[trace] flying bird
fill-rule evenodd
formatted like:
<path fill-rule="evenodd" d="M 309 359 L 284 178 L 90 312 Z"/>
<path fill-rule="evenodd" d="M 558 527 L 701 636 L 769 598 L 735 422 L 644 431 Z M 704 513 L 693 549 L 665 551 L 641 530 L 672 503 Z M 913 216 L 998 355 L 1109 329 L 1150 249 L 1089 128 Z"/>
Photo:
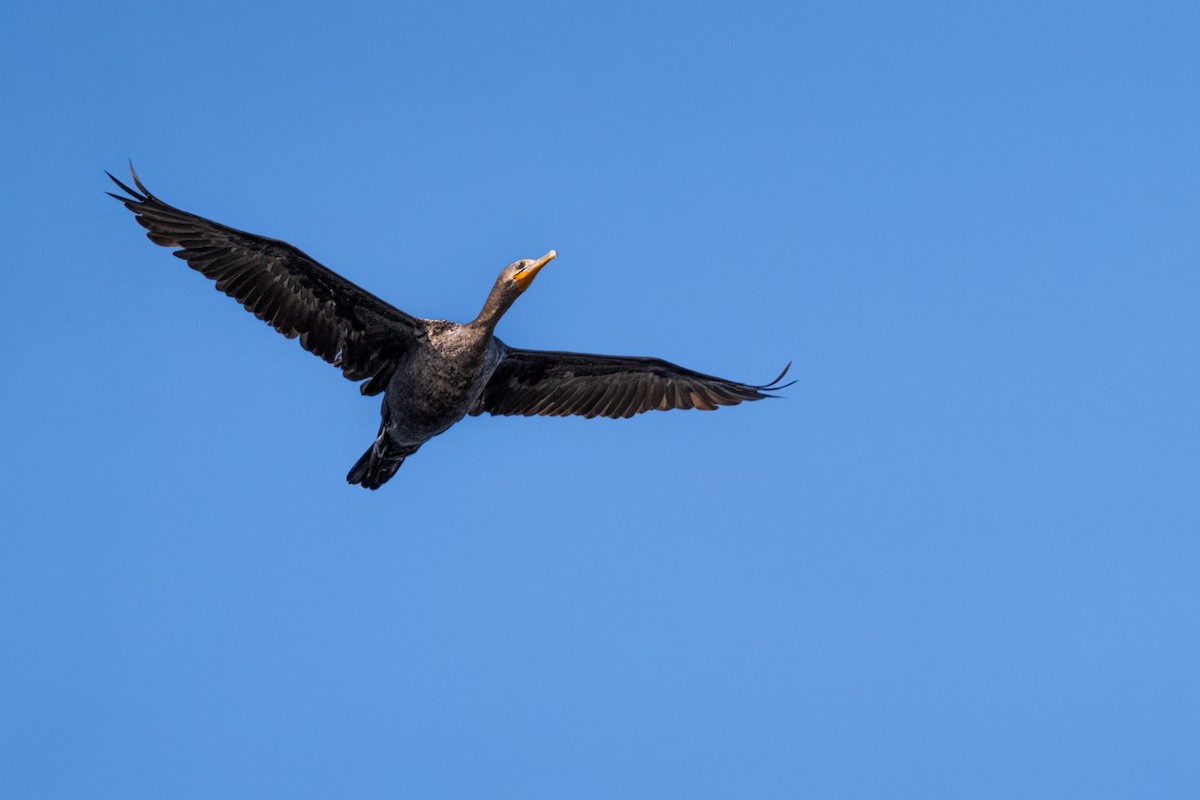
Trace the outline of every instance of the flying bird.
<path fill-rule="evenodd" d="M 650 410 L 711 409 L 774 396 L 790 366 L 769 384 L 750 385 L 699 373 L 659 359 L 531 350 L 509 347 L 493 334 L 499 320 L 557 253 L 553 250 L 538 258 L 515 261 L 502 270 L 478 316 L 468 324 L 413 317 L 343 278 L 290 244 L 232 228 L 171 206 L 148 191 L 130 165 L 135 190 L 108 173 L 125 195 L 106 192 L 134 213 L 153 243 L 175 249 L 173 254 L 216 283 L 216 287 L 287 338 L 298 338 L 301 347 L 339 368 L 347 379 L 361 382 L 362 395 L 383 395 L 381 427 L 375 440 L 348 473 L 347 481 L 374 490 L 383 485 L 425 442 L 443 432 L 469 414 L 630 417 Z"/>

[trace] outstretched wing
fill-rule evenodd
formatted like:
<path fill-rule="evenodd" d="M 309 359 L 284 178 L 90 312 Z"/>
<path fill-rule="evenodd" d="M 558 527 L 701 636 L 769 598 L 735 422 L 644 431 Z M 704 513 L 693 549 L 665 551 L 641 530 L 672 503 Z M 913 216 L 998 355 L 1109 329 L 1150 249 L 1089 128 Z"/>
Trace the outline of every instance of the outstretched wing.
<path fill-rule="evenodd" d="M 173 254 L 216 283 L 216 287 L 288 338 L 298 338 L 302 347 L 338 367 L 349 380 L 371 379 L 360 387 L 364 395 L 377 394 L 385 389 L 400 356 L 423 330 L 420 322 L 340 276 L 287 243 L 230 228 L 166 204 L 146 189 L 130 166 L 137 192 L 108 174 L 128 196 L 108 193 L 137 215 L 137 221 L 148 230 L 147 237 L 156 244 L 176 248 Z"/>
<path fill-rule="evenodd" d="M 506 348 L 506 352 L 472 413 L 476 415 L 486 412 L 496 415 L 534 415 L 627 418 L 649 410 L 691 409 L 712 410 L 721 405 L 733 405 L 774 396 L 768 393 L 792 384 L 780 384 L 790 365 L 772 382 L 759 386 L 740 383 L 696 372 L 656 358 L 609 356 Z"/>

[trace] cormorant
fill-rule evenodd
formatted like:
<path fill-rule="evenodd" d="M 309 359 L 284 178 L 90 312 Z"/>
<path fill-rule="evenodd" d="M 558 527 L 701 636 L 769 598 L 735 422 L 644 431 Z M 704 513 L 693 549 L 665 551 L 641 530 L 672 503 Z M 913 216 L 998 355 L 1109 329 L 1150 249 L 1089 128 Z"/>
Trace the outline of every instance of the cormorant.
<path fill-rule="evenodd" d="M 361 382 L 362 395 L 384 394 L 378 437 L 348 473 L 347 482 L 375 490 L 391 478 L 407 457 L 468 414 L 630 417 L 649 410 L 712 409 L 773 396 L 788 368 L 769 384 L 749 385 L 695 372 L 660 359 L 527 350 L 507 346 L 493 334 L 499 319 L 557 253 L 552 250 L 540 258 L 516 261 L 502 270 L 477 318 L 466 324 L 412 317 L 347 280 L 285 242 L 240 231 L 170 206 L 148 191 L 130 166 L 136 190 L 107 174 L 128 196 L 108 193 L 132 211 L 152 242 L 176 249 L 173 254 L 216 283 L 216 287 L 288 338 L 298 338 L 303 348 L 340 368 L 347 379 Z"/>

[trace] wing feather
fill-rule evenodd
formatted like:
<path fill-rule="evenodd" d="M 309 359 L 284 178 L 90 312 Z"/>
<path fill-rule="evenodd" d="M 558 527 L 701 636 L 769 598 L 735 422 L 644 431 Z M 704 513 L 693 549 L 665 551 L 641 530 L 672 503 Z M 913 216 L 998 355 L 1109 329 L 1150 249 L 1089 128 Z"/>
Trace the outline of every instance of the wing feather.
<path fill-rule="evenodd" d="M 657 358 L 627 357 L 527 350 L 506 347 L 504 356 L 484 391 L 480 403 L 472 410 L 473 414 L 489 413 L 495 415 L 544 415 L 625 418 L 651 410 L 690 409 L 712 410 L 723 405 L 732 405 L 774 396 L 771 392 L 792 385 L 780 383 L 791 364 L 771 383 L 760 385 L 745 384 L 693 371 Z"/>
<path fill-rule="evenodd" d="M 177 249 L 172 253 L 215 282 L 217 289 L 235 300 L 287 338 L 298 338 L 303 348 L 340 368 L 348 380 L 370 379 L 361 388 L 364 394 L 378 394 L 387 386 L 399 358 L 424 331 L 422 321 L 399 310 L 332 271 L 288 243 L 237 230 L 168 205 L 148 191 L 131 167 L 135 189 L 108 175 L 126 195 L 110 194 L 136 215 L 137 222 L 147 230 L 147 237 L 156 244 Z"/>

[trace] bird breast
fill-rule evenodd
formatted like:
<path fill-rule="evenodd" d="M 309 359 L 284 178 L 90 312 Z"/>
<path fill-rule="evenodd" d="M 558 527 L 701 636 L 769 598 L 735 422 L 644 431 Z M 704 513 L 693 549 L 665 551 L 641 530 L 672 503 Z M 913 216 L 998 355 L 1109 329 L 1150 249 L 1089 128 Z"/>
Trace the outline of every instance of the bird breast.
<path fill-rule="evenodd" d="M 394 420 L 413 434 L 432 435 L 440 432 L 461 419 L 480 394 L 500 360 L 500 347 L 488 333 L 474 330 L 469 327 L 447 323 L 445 327 L 432 327 L 425 342 L 398 370 L 387 393 Z"/>

